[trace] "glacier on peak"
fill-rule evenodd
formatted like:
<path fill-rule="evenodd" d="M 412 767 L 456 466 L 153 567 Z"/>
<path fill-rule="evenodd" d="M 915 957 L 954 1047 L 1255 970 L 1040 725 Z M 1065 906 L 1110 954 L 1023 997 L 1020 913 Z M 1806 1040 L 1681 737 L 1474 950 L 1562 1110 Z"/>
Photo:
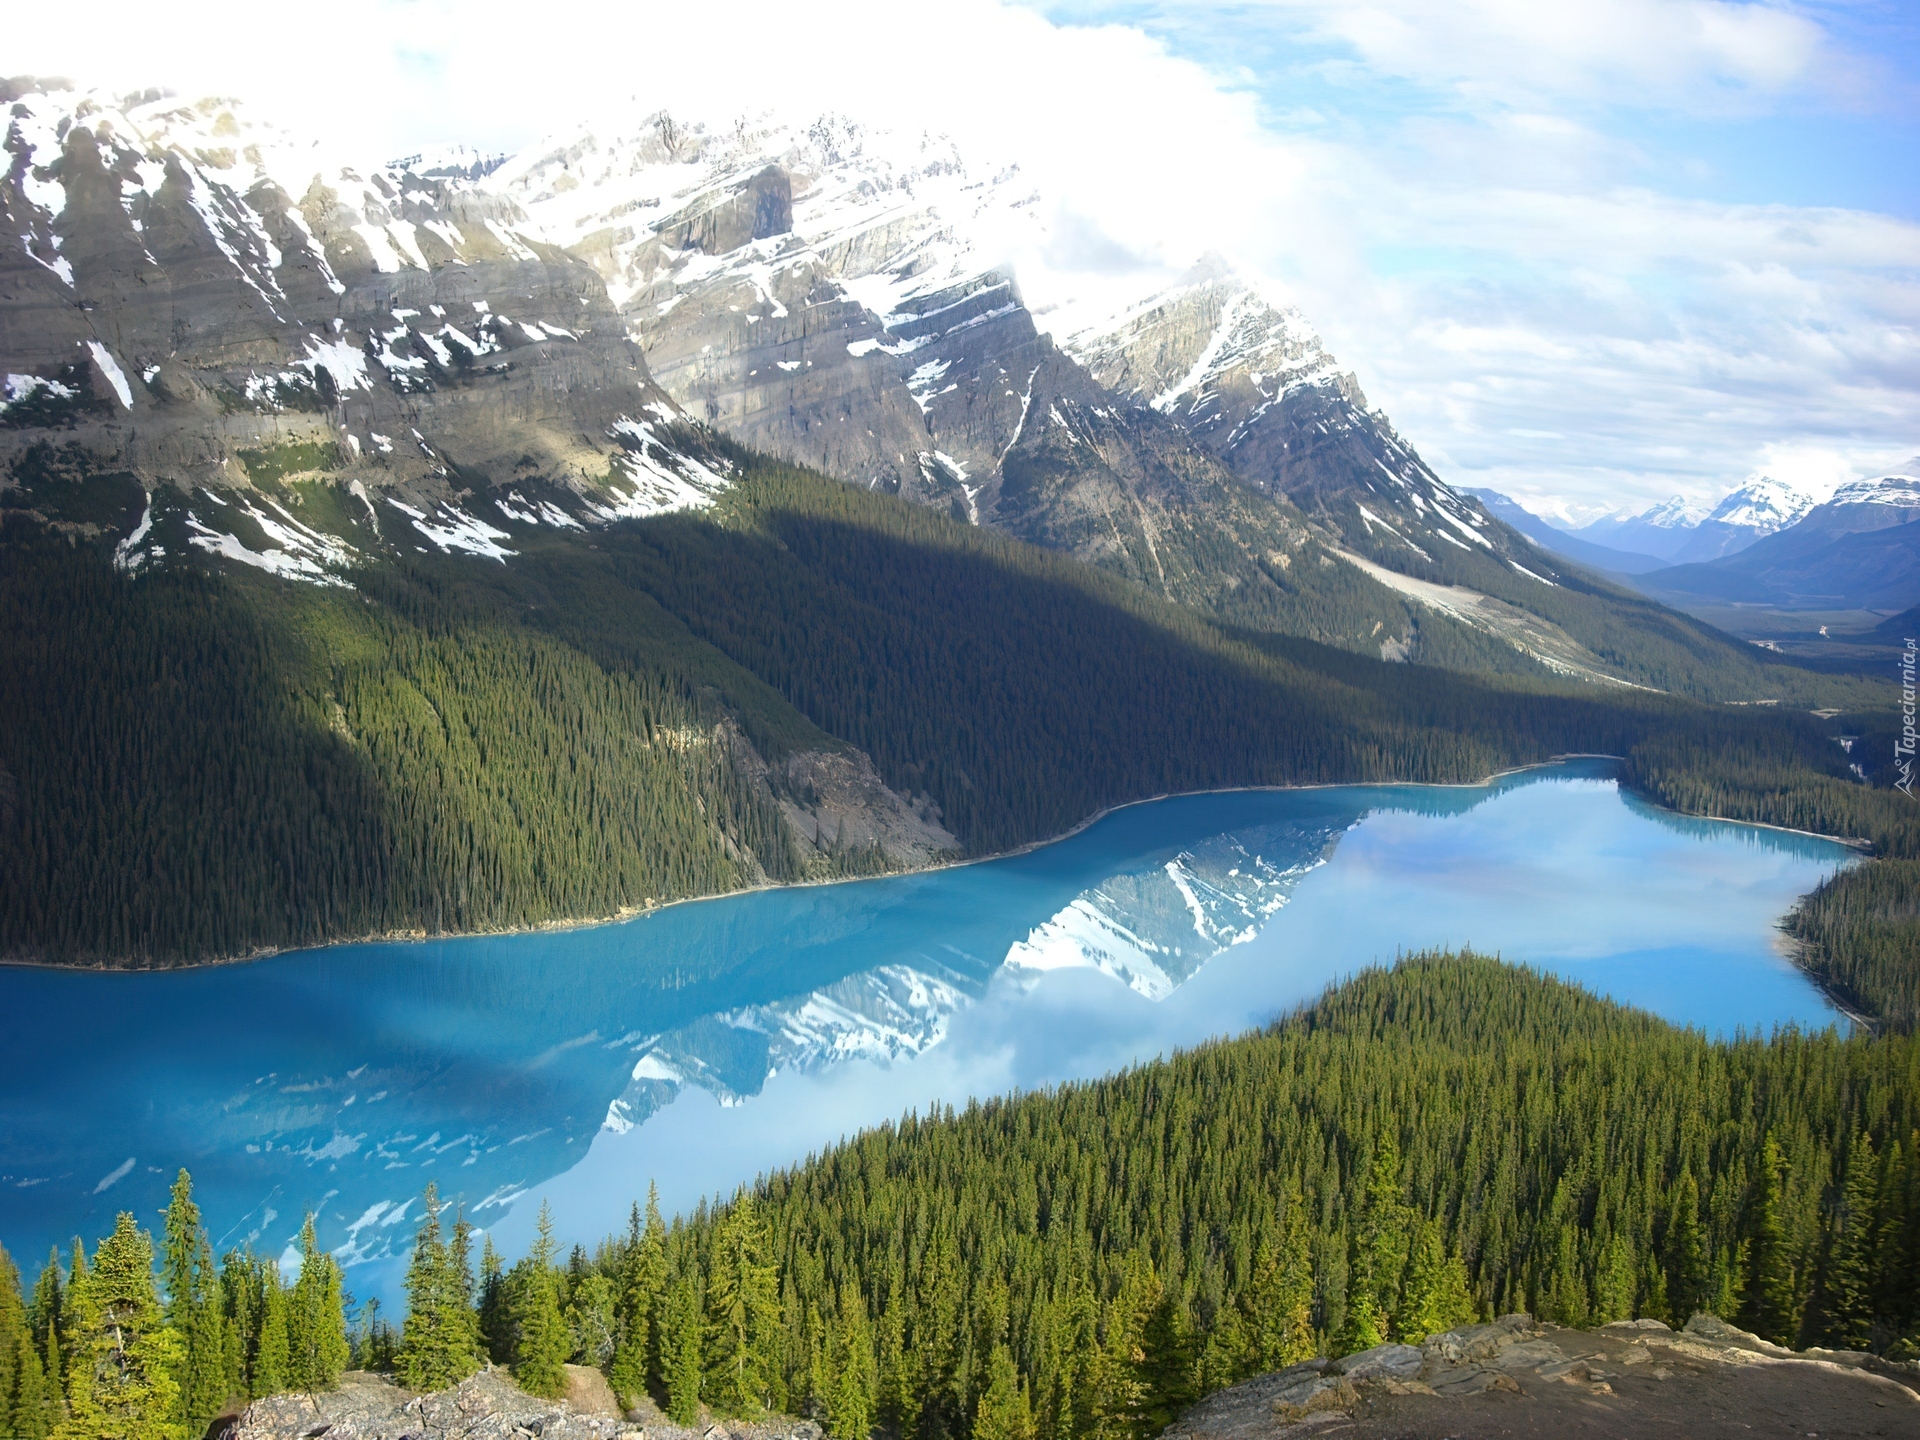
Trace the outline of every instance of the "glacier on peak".
<path fill-rule="evenodd" d="M 1700 523 L 1712 522 L 1750 530 L 1762 535 L 1786 528 L 1805 515 L 1813 506 L 1813 500 L 1782 482 L 1763 475 L 1746 483 L 1722 498 Z"/>

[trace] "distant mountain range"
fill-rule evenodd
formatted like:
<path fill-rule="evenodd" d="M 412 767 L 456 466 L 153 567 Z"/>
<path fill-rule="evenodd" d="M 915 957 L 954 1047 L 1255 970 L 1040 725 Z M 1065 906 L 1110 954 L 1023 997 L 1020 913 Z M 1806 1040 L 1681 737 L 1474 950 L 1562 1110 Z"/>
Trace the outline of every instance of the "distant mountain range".
<path fill-rule="evenodd" d="M 1664 568 L 1669 562 L 1651 555 L 1613 547 L 1586 540 L 1529 511 L 1518 502 L 1500 492 L 1485 488 L 1475 488 L 1468 491 L 1481 501 L 1490 513 L 1547 551 L 1604 572 L 1630 576 Z"/>
<path fill-rule="evenodd" d="M 1811 508 L 1795 523 L 1711 563 L 1682 565 L 1642 577 L 1644 589 L 1678 598 L 1803 609 L 1905 609 L 1920 600 L 1920 477 L 1920 456 L 1898 473 L 1844 485 L 1825 503 Z"/>
<path fill-rule="evenodd" d="M 1606 518 L 1579 528 L 1562 528 L 1493 490 L 1472 491 L 1495 515 L 1549 551 L 1600 570 L 1634 578 L 1637 589 L 1674 603 L 1748 604 L 1790 609 L 1901 609 L 1920 599 L 1920 456 L 1890 475 L 1848 483 L 1821 505 L 1764 476 L 1740 488 L 1709 510 L 1676 498 L 1634 516 Z"/>

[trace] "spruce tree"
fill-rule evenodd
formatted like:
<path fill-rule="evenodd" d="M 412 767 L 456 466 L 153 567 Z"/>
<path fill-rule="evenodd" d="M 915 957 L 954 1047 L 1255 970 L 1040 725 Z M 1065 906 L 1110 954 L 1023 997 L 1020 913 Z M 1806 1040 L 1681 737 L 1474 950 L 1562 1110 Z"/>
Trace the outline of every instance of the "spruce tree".
<path fill-rule="evenodd" d="M 773 1263 L 771 1235 L 752 1196 L 743 1190 L 715 1229 L 707 1276 L 707 1334 L 703 1352 L 706 1372 L 703 1388 L 711 1404 L 719 1413 L 749 1416 L 763 1412 L 770 1405 L 778 1328 L 781 1318 L 777 1271 Z"/>
<path fill-rule="evenodd" d="M 527 1393 L 556 1398 L 566 1393 L 565 1365 L 572 1348 L 559 1304 L 553 1262 L 555 1250 L 549 1206 L 544 1201 L 540 1210 L 536 1243 L 526 1262 L 515 1315 L 519 1337 L 518 1352 L 514 1372 L 516 1380 Z"/>
<path fill-rule="evenodd" d="M 978 1402 L 972 1432 L 972 1440 L 1035 1440 L 1035 1427 L 1026 1380 L 1019 1376 L 1011 1353 L 1003 1343 L 993 1348 L 987 1367 L 987 1384 Z M 864 1440 L 864 1436 L 849 1436 L 847 1440 Z M 836 1440 L 840 1440 L 841 1432 L 835 1430 Z"/>
<path fill-rule="evenodd" d="M 605 1369 L 614 1358 L 616 1343 L 615 1292 L 612 1281 L 598 1271 L 588 1271 L 571 1287 L 566 1313 L 566 1321 L 571 1341 L 571 1357 L 575 1363 Z"/>
<path fill-rule="evenodd" d="M 1352 1351 L 1372 1346 L 1359 1343 L 1370 1335 L 1377 1336 L 1370 1344 L 1382 1343 L 1389 1332 L 1397 1309 L 1410 1248 L 1413 1213 L 1403 1196 L 1398 1147 L 1390 1128 L 1380 1134 L 1361 1198 L 1361 1221 L 1355 1237 L 1348 1292 L 1349 1313 L 1347 1343 Z"/>
<path fill-rule="evenodd" d="M 301 1234 L 302 1265 L 287 1306 L 288 1388 L 301 1393 L 318 1393 L 336 1388 L 349 1356 L 340 1267 L 332 1255 L 319 1248 L 313 1215 L 307 1214 Z"/>
<path fill-rule="evenodd" d="M 288 1294 L 279 1277 L 277 1263 L 269 1260 L 262 1262 L 262 1285 L 259 1330 L 251 1373 L 250 1394 L 256 1398 L 280 1394 L 294 1388 Z"/>
<path fill-rule="evenodd" d="M 865 1304 L 855 1289 L 842 1286 L 838 1314 L 829 1332 L 826 1354 L 825 1400 L 828 1416 L 828 1432 L 833 1440 L 868 1440 L 876 1419 L 878 1379 L 872 1336 Z"/>
<path fill-rule="evenodd" d="M 1163 1298 L 1162 1285 L 1149 1259 L 1138 1251 L 1129 1257 L 1120 1287 L 1107 1306 L 1100 1348 L 1095 1359 L 1089 1420 L 1091 1433 L 1098 1440 L 1143 1440 L 1148 1430 L 1150 1391 L 1146 1343 L 1148 1327 Z"/>
<path fill-rule="evenodd" d="M 54 1419 L 54 1411 L 49 1401 L 42 1362 L 34 1344 L 30 1314 L 21 1290 L 19 1272 L 4 1247 L 0 1247 L 0 1434 L 11 1440 L 44 1440 Z"/>
<path fill-rule="evenodd" d="M 657 1186 L 650 1183 L 644 1223 L 636 1206 L 628 1244 L 621 1266 L 617 1310 L 618 1344 L 608 1375 L 616 1394 L 630 1401 L 646 1392 L 660 1369 L 656 1329 L 667 1280 L 666 1232 L 658 1207 Z"/>
<path fill-rule="evenodd" d="M 252 1394 L 251 1372 L 254 1354 L 258 1344 L 263 1292 L 260 1263 L 248 1252 L 231 1250 L 222 1258 L 219 1279 L 219 1300 L 224 1319 L 225 1351 L 222 1359 L 227 1392 L 235 1398 L 249 1398 Z"/>
<path fill-rule="evenodd" d="M 1634 1318 L 1633 1313 L 1636 1285 L 1636 1264 L 1632 1243 L 1622 1231 L 1616 1230 L 1603 1248 L 1595 1281 L 1595 1323 L 1605 1324 Z"/>
<path fill-rule="evenodd" d="M 1903 1333 L 1920 1324 L 1920 1131 L 1910 1131 L 1906 1136 L 1895 1135 L 1882 1160 L 1875 1202 L 1876 1219 L 1874 1253 L 1878 1277 L 1875 1311 L 1892 1329 Z"/>
<path fill-rule="evenodd" d="M 1312 1324 L 1314 1284 L 1310 1231 L 1298 1179 L 1291 1180 L 1284 1195 L 1277 1248 L 1264 1234 L 1259 1241 L 1245 1305 L 1250 1368 L 1256 1372 L 1277 1370 L 1312 1357 L 1316 1350 Z"/>
<path fill-rule="evenodd" d="M 1418 1224 L 1401 1313 L 1396 1319 L 1396 1331 L 1399 1339 L 1416 1344 L 1429 1336 L 1446 1331 L 1472 1319 L 1473 1311 L 1464 1264 L 1457 1255 L 1448 1254 L 1440 1225 L 1433 1220 Z"/>
<path fill-rule="evenodd" d="M 58 1407 L 64 1395 L 64 1377 L 62 1329 L 64 1322 L 64 1285 L 58 1248 L 54 1246 L 35 1285 L 28 1308 L 33 1340 L 41 1360 L 43 1380 L 51 1405 Z"/>
<path fill-rule="evenodd" d="M 1878 1185 L 1878 1166 L 1871 1139 L 1857 1131 L 1849 1148 L 1841 1206 L 1833 1218 L 1833 1235 L 1825 1278 L 1823 1311 L 1826 1342 L 1839 1349 L 1864 1350 L 1871 1343 L 1874 1293 L 1874 1206 Z"/>
<path fill-rule="evenodd" d="M 408 1306 L 396 1362 L 404 1384 L 419 1393 L 449 1388 L 479 1368 L 475 1319 L 470 1300 L 470 1282 L 466 1256 L 468 1242 L 463 1219 L 456 1224 L 455 1245 L 447 1244 L 441 1225 L 442 1206 L 435 1183 L 429 1183 L 424 1194 L 424 1214 L 405 1282 Z"/>
<path fill-rule="evenodd" d="M 483 1353 L 496 1365 L 511 1365 L 517 1344 L 509 1289 L 501 1260 L 489 1234 L 483 1240 L 477 1313 L 477 1324 Z"/>
<path fill-rule="evenodd" d="M 54 1431 L 57 1440 L 187 1440 L 187 1430 L 177 1417 L 179 1387 L 175 1377 L 185 1355 L 177 1333 L 167 1326 L 154 1282 L 152 1241 L 123 1211 L 112 1234 L 99 1245 L 90 1269 L 79 1246 L 68 1298 L 72 1315 L 69 1340 L 66 1414 Z"/>
<path fill-rule="evenodd" d="M 1707 1310 L 1712 1302 L 1708 1254 L 1700 1220 L 1698 1190 L 1690 1167 L 1683 1169 L 1670 1199 L 1666 1247 L 1666 1273 L 1669 1304 L 1675 1328 L 1681 1328 L 1697 1313 Z"/>
<path fill-rule="evenodd" d="M 166 1322 L 181 1340 L 185 1354 L 178 1378 L 180 1387 L 177 1418 L 191 1434 L 202 1434 L 230 1396 L 225 1315 L 212 1253 L 192 1192 L 189 1173 L 182 1168 L 175 1179 L 165 1214 L 161 1262 L 166 1301 Z"/>
<path fill-rule="evenodd" d="M 896 1257 L 890 1273 L 886 1304 L 878 1328 L 877 1367 L 879 1386 L 877 1413 L 904 1437 L 911 1440 L 919 1433 L 920 1390 L 914 1357 L 907 1344 L 906 1317 L 909 1307 L 904 1271 Z"/>
<path fill-rule="evenodd" d="M 1769 1133 L 1763 1147 L 1757 1185 L 1758 1191 L 1749 1230 L 1750 1262 L 1748 1293 L 1748 1316 L 1753 1332 L 1777 1343 L 1791 1344 L 1798 1330 L 1799 1310 L 1794 1260 L 1785 1217 L 1787 1162 L 1774 1137 Z"/>
<path fill-rule="evenodd" d="M 703 1374 L 702 1339 L 704 1312 L 696 1272 L 689 1267 L 669 1287 L 660 1343 L 669 1418 L 680 1426 L 692 1426 L 699 1418 Z"/>
<path fill-rule="evenodd" d="M 449 1263 L 447 1305 L 461 1332 L 460 1353 L 468 1375 L 481 1366 L 482 1347 L 472 1250 L 472 1239 L 475 1227 L 466 1219 L 463 1201 L 456 1205 L 454 1223 L 448 1246 Z"/>

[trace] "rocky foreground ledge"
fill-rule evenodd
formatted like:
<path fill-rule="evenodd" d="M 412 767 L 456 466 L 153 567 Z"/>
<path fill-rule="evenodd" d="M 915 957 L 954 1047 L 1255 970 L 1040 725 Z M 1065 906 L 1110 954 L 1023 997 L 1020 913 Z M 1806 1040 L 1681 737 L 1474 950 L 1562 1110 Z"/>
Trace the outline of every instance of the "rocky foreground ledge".
<path fill-rule="evenodd" d="M 1538 1325 L 1527 1315 L 1514 1315 L 1434 1336 L 1419 1346 L 1388 1344 L 1337 1360 L 1313 1360 L 1245 1382 L 1203 1400 L 1166 1431 L 1165 1440 L 1303 1440 L 1306 1436 L 1337 1435 L 1344 1440 L 1475 1440 L 1479 1437 L 1688 1437 L 1920 1436 L 1920 1365 L 1890 1363 L 1860 1352 L 1787 1351 L 1707 1315 L 1697 1315 L 1681 1333 L 1654 1319 L 1619 1322 L 1589 1332 Z"/>
<path fill-rule="evenodd" d="M 603 1376 L 593 1369 L 569 1366 L 569 1397 L 554 1401 L 528 1395 L 502 1370 L 485 1371 L 446 1391 L 417 1396 L 379 1376 L 356 1371 L 343 1377 L 340 1389 L 325 1394 L 277 1396 L 251 1403 L 226 1430 L 226 1440 L 527 1440 L 527 1436 L 545 1440 L 821 1440 L 821 1428 L 809 1421 L 776 1418 L 765 1422 L 732 1421 L 690 1429 L 673 1424 L 652 1408 L 623 1417 Z"/>
<path fill-rule="evenodd" d="M 1432 1337 L 1420 1346 L 1389 1344 L 1337 1360 L 1313 1360 L 1242 1383 L 1202 1401 L 1168 1429 L 1163 1440 L 1291 1440 L 1338 1435 L 1344 1440 L 1475 1440 L 1479 1437 L 1688 1437 L 1920 1437 L 1920 1367 L 1850 1352 L 1788 1351 L 1703 1314 L 1677 1334 L 1659 1321 L 1637 1320 L 1584 1331 L 1537 1325 L 1527 1315 L 1514 1315 Z M 717 1440 L 822 1440 L 813 1422 L 781 1418 L 680 1428 L 649 1408 L 622 1416 L 599 1372 L 570 1366 L 570 1395 L 562 1402 L 528 1396 L 501 1371 L 486 1371 L 447 1391 L 418 1397 L 375 1375 L 349 1374 L 335 1393 L 258 1400 L 233 1421 L 226 1440 Z"/>

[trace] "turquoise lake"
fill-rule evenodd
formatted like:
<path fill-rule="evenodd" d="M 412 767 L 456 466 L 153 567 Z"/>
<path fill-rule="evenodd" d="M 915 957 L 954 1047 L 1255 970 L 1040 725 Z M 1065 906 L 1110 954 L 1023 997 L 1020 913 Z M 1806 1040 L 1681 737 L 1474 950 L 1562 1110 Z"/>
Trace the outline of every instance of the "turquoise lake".
<path fill-rule="evenodd" d="M 1088 1076 L 1268 1021 L 1356 969 L 1416 949 L 1470 947 L 1548 969 L 1677 1022 L 1719 1032 L 1846 1023 L 1786 957 L 1776 925 L 1796 900 L 1851 857 L 1828 840 L 1671 815 L 1620 793 L 1607 761 L 1577 761 L 1472 787 L 1362 787 L 1178 797 L 1119 810 L 1070 838 L 1014 857 L 920 875 L 757 893 L 674 907 L 627 923 L 531 935 L 334 947 L 235 966 L 135 975 L 0 969 L 0 1007 L 14 1042 L 0 1057 L 0 1238 L 31 1276 L 52 1243 L 104 1234 L 121 1208 L 155 1225 L 173 1173 L 189 1167 L 218 1250 L 243 1243 L 279 1255 L 312 1208 L 358 1294 L 391 1296 L 428 1179 L 463 1201 L 511 1257 L 524 1249 L 540 1200 L 551 1199 L 563 1241 L 591 1241 L 618 1226 L 652 1179 L 670 1212 L 906 1110 Z"/>

